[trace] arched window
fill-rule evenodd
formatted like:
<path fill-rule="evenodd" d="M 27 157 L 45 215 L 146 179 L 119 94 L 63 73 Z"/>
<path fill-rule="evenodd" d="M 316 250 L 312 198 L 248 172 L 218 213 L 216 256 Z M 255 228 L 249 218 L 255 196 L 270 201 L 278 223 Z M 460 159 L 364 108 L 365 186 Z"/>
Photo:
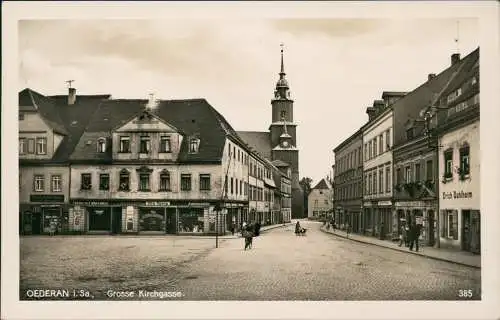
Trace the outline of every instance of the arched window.
<path fill-rule="evenodd" d="M 99 153 L 103 153 L 106 152 L 106 139 L 104 138 L 99 138 L 97 142 L 97 150 Z"/>

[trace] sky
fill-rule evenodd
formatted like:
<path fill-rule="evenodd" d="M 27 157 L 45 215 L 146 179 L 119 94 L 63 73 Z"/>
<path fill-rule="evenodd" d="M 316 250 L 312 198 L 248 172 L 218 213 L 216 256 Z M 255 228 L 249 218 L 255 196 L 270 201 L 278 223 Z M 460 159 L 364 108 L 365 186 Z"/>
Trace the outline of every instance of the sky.
<path fill-rule="evenodd" d="M 284 62 L 294 106 L 294 120 L 297 124 L 297 145 L 299 149 L 300 177 L 312 177 L 314 184 L 329 173 L 334 162 L 333 149 L 367 121 L 366 108 L 381 97 L 382 91 L 411 91 L 426 81 L 429 73 L 439 73 L 449 66 L 451 53 L 458 51 L 464 56 L 479 46 L 478 24 L 476 19 L 418 19 L 414 20 L 362 19 L 264 19 L 183 19 L 161 20 L 23 20 L 18 22 L 19 50 L 19 90 L 28 87 L 43 94 L 63 94 L 67 92 L 66 80 L 75 80 L 73 84 L 79 94 L 97 94 L 110 93 L 115 98 L 147 98 L 151 92 L 158 99 L 204 98 L 222 114 L 237 131 L 267 131 L 271 120 L 271 102 L 280 67 L 280 44 L 284 43 Z M 455 41 L 459 30 L 458 46 Z"/>

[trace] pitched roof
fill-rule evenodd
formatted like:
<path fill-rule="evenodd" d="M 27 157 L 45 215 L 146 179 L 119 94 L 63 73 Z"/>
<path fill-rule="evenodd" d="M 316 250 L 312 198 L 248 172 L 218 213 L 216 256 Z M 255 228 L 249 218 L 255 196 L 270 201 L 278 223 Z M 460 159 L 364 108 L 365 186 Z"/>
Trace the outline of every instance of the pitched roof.
<path fill-rule="evenodd" d="M 235 139 L 239 139 L 235 131 L 224 118 L 204 99 L 188 99 L 184 100 L 163 100 L 159 102 L 154 114 L 166 122 L 179 129 L 184 136 L 201 136 L 198 153 L 193 154 L 188 152 L 189 139 L 183 139 L 180 149 L 178 161 L 183 162 L 206 162 L 221 161 L 225 144 L 226 135 L 233 135 Z M 72 160 L 104 160 L 111 161 L 111 151 L 103 154 L 98 154 L 95 145 L 97 138 L 101 137 L 110 138 L 113 129 L 122 124 L 141 112 L 147 100 L 117 99 L 119 100 L 107 100 L 101 103 L 97 111 L 93 114 L 87 127 L 71 156 Z M 94 142 L 89 144 L 89 140 Z"/>
<path fill-rule="evenodd" d="M 314 189 L 331 189 L 331 186 L 328 181 L 324 178 L 322 180 L 317 183 L 315 187 L 311 188 Z"/>
<path fill-rule="evenodd" d="M 47 124 L 50 127 L 55 131 L 66 136 L 67 132 L 65 128 L 64 123 L 59 116 L 56 106 L 54 101 L 47 97 L 33 90 L 27 88 L 18 93 L 19 106 L 23 106 L 23 110 L 19 111 L 32 111 L 36 110 L 42 118 Z"/>
<path fill-rule="evenodd" d="M 271 152 L 272 146 L 271 148 L 270 133 L 268 132 L 246 131 L 237 131 L 237 134 L 250 146 L 254 149 L 261 155 L 266 158 L 271 159 Z"/>

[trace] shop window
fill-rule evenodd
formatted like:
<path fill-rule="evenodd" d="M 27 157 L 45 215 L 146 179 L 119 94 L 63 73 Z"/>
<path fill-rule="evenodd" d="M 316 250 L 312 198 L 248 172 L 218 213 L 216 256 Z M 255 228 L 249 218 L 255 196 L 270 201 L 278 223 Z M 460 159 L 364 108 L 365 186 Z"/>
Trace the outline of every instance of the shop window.
<path fill-rule="evenodd" d="M 444 177 L 445 179 L 449 179 L 452 178 L 453 160 L 453 150 L 448 150 L 444 152 L 444 158 L 445 170 Z"/>
<path fill-rule="evenodd" d="M 82 173 L 81 176 L 81 190 L 91 190 L 92 185 L 91 184 L 91 174 L 89 173 Z"/>
<path fill-rule="evenodd" d="M 464 145 L 459 151 L 460 157 L 460 174 L 461 176 L 465 176 L 470 174 L 470 166 L 469 155 L 470 149 L 468 145 Z"/>
<path fill-rule="evenodd" d="M 47 152 L 47 138 L 43 137 L 40 137 L 36 138 L 36 154 L 41 155 L 45 155 Z"/>
<path fill-rule="evenodd" d="M 150 231 L 165 232 L 165 228 L 166 226 L 164 213 L 163 209 L 155 208 L 151 208 L 139 207 L 138 212 L 139 210 L 139 231 Z"/>
<path fill-rule="evenodd" d="M 160 139 L 160 152 L 163 153 L 167 153 L 171 152 L 171 143 L 170 136 L 161 136 Z"/>
<path fill-rule="evenodd" d="M 52 177 L 51 186 L 52 192 L 61 192 L 62 190 L 62 179 L 61 175 L 53 175 Z"/>
<path fill-rule="evenodd" d="M 34 191 L 37 192 L 43 192 L 44 190 L 44 176 L 42 175 L 35 175 L 34 178 Z"/>
<path fill-rule="evenodd" d="M 441 221 L 444 221 L 442 230 L 441 235 L 443 238 L 447 238 L 455 240 L 458 240 L 458 211 L 456 210 L 442 210 L 442 216 L 443 220 Z"/>
<path fill-rule="evenodd" d="M 139 147 L 139 153 L 146 154 L 150 152 L 150 137 L 148 136 L 140 136 Z"/>
<path fill-rule="evenodd" d="M 121 136 L 120 139 L 120 153 L 130 153 L 130 137 L 128 136 Z"/>
<path fill-rule="evenodd" d="M 109 174 L 100 174 L 99 179 L 99 190 L 109 190 Z"/>
<path fill-rule="evenodd" d="M 20 155 L 27 153 L 27 146 L 26 139 L 24 138 L 19 138 L 19 154 L 22 154 Z"/>
<path fill-rule="evenodd" d="M 200 180 L 200 190 L 207 191 L 205 190 L 210 190 L 211 188 L 210 174 L 200 174 L 199 178 Z"/>
<path fill-rule="evenodd" d="M 204 208 L 179 208 L 179 214 L 178 233 L 199 233 L 203 232 L 204 226 Z"/>
<path fill-rule="evenodd" d="M 160 173 L 160 191 L 170 191 L 171 189 L 170 173 L 167 171 L 165 170 Z"/>
<path fill-rule="evenodd" d="M 29 138 L 28 141 L 28 153 L 30 154 L 34 154 L 35 152 L 35 139 L 31 138 Z"/>
<path fill-rule="evenodd" d="M 147 192 L 150 191 L 150 174 L 148 173 L 140 173 L 139 176 L 139 191 Z"/>
<path fill-rule="evenodd" d="M 120 172 L 119 177 L 119 191 L 130 191 L 130 174 L 126 169 L 122 169 Z"/>
<path fill-rule="evenodd" d="M 191 189 L 191 174 L 181 174 L 181 191 L 190 191 Z"/>
<path fill-rule="evenodd" d="M 99 138 L 97 144 L 97 148 L 99 153 L 103 153 L 106 152 L 106 139 L 104 138 Z"/>
<path fill-rule="evenodd" d="M 189 153 L 198 153 L 200 140 L 196 138 L 191 138 L 189 142 Z M 233 150 L 233 155 L 234 153 L 234 148 Z"/>

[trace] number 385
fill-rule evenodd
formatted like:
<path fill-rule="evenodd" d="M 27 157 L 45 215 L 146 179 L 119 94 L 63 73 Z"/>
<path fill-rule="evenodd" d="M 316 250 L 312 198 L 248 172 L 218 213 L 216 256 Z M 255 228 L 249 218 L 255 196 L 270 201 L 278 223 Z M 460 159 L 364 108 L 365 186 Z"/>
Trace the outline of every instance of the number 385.
<path fill-rule="evenodd" d="M 462 289 L 461 288 L 458 292 L 459 297 L 462 298 L 472 298 L 473 293 L 471 289 L 466 289 L 468 290 Z"/>

